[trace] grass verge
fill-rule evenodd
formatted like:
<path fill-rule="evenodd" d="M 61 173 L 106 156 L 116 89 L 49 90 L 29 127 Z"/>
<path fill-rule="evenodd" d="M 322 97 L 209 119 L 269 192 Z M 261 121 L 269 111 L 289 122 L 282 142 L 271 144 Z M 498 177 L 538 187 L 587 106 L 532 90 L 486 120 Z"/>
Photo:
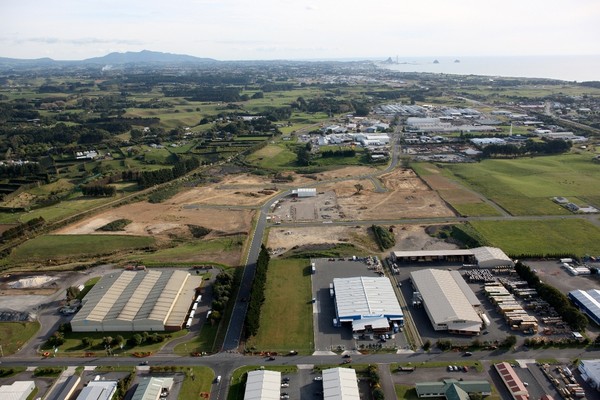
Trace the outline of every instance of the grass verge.
<path fill-rule="evenodd" d="M 266 299 L 261 310 L 259 333 L 254 337 L 248 340 L 246 347 L 251 350 L 286 352 L 290 350 L 294 350 L 305 353 L 312 351 L 313 332 L 311 294 L 311 285 L 309 264 L 306 259 L 272 259 L 269 265 L 265 295 Z"/>
<path fill-rule="evenodd" d="M 39 322 L 36 321 L 32 322 L 4 322 L 0 324 L 0 344 L 2 347 L 3 355 L 8 356 L 15 353 L 28 341 L 37 333 L 40 328 Z"/>

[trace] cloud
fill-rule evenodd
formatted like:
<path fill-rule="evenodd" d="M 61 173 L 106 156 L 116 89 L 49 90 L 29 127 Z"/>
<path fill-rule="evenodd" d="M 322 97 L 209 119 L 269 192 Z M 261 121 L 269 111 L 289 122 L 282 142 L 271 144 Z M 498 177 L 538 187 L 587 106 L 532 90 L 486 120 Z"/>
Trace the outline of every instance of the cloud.
<path fill-rule="evenodd" d="M 142 45 L 147 43 L 139 40 L 112 39 L 96 38 L 89 37 L 85 38 L 68 39 L 53 37 L 30 37 L 28 38 L 4 38 L 0 39 L 5 42 L 12 42 L 16 44 L 20 44 L 33 43 L 53 45 L 55 44 L 66 45 L 86 46 L 104 44 L 121 45 Z"/>

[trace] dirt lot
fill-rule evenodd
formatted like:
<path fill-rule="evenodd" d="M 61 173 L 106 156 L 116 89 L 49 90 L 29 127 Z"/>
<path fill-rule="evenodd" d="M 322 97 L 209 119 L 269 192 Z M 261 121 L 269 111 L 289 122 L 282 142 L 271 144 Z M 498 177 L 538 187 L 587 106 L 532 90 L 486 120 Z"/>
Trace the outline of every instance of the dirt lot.
<path fill-rule="evenodd" d="M 183 234 L 187 224 L 199 225 L 225 233 L 248 232 L 255 210 L 235 210 L 223 208 L 215 208 L 196 206 L 185 202 L 189 199 L 190 193 L 186 192 L 164 203 L 154 204 L 143 202 L 130 204 L 101 213 L 93 217 L 68 226 L 55 232 L 61 234 L 115 234 L 116 232 L 97 232 L 96 229 L 101 227 L 112 221 L 119 219 L 128 219 L 134 222 L 126 226 L 124 231 L 117 232 L 122 234 L 148 236 Z"/>
<path fill-rule="evenodd" d="M 435 217 L 454 216 L 453 212 L 448 208 L 436 192 L 430 190 L 412 170 L 404 170 L 398 169 L 379 178 L 387 190 L 386 192 L 376 192 L 374 186 L 370 180 L 353 180 L 333 183 L 323 186 L 323 189 L 330 189 L 335 191 L 338 203 L 347 219 L 389 219 Z M 365 188 L 357 192 L 356 184 L 360 184 Z"/>
<path fill-rule="evenodd" d="M 313 244 L 332 244 L 349 242 L 371 254 L 378 255 L 382 257 L 388 256 L 390 251 L 403 250 L 448 249 L 455 249 L 457 246 L 429 236 L 425 231 L 425 225 L 397 225 L 395 229 L 396 246 L 381 253 L 368 229 L 368 225 L 355 227 L 341 226 L 323 226 L 315 227 L 287 228 L 274 228 L 270 230 L 268 241 L 268 247 L 277 250 L 274 254 L 282 254 L 296 246 L 305 246 Z"/>

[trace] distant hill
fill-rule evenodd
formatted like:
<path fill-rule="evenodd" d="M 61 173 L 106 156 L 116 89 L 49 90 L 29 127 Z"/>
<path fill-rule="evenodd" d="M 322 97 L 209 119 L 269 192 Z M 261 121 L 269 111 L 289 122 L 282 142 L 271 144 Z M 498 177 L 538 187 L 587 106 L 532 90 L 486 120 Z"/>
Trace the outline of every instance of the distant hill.
<path fill-rule="evenodd" d="M 50 58 L 28 59 L 20 59 L 0 57 L 0 66 L 9 67 L 19 67 L 72 66 L 95 64 L 102 65 L 122 65 L 133 64 L 137 65 L 150 64 L 200 64 L 215 63 L 220 61 L 213 59 L 196 57 L 192 56 L 143 50 L 139 52 L 126 52 L 124 53 L 114 52 L 101 57 L 97 57 L 81 60 L 54 60 Z"/>
<path fill-rule="evenodd" d="M 217 62 L 217 60 L 206 58 L 201 58 L 192 56 L 143 50 L 139 52 L 126 52 L 124 53 L 114 52 L 104 56 L 86 59 L 80 62 L 84 63 L 111 64 L 129 64 L 152 63 L 171 63 L 175 64 L 188 63 L 204 63 Z"/>

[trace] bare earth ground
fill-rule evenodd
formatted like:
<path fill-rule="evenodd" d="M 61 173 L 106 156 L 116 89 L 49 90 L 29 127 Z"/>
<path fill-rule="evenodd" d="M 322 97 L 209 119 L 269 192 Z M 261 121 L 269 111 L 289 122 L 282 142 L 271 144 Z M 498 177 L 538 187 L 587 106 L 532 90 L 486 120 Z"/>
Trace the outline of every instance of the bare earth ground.
<path fill-rule="evenodd" d="M 356 227 L 340 226 L 287 228 L 272 228 L 269 233 L 267 246 L 274 250 L 276 254 L 282 254 L 296 246 L 303 246 L 315 244 L 328 244 L 351 243 L 372 253 L 387 256 L 390 251 L 411 250 L 456 249 L 456 245 L 444 241 L 430 236 L 426 233 L 424 225 L 396 225 L 394 229 L 396 240 L 396 246 L 382 253 L 379 250 L 372 237 L 368 232 L 368 227 L 364 226 Z"/>
<path fill-rule="evenodd" d="M 376 192 L 370 180 L 356 180 L 337 182 L 323 187 L 334 190 L 337 196 L 337 202 L 348 219 L 367 220 L 409 218 L 436 217 L 453 216 L 453 212 L 448 208 L 438 194 L 427 187 L 416 175 L 412 170 L 403 170 L 399 169 L 379 177 L 388 192 L 380 193 Z M 360 184 L 365 188 L 357 194 L 356 184 Z"/>

